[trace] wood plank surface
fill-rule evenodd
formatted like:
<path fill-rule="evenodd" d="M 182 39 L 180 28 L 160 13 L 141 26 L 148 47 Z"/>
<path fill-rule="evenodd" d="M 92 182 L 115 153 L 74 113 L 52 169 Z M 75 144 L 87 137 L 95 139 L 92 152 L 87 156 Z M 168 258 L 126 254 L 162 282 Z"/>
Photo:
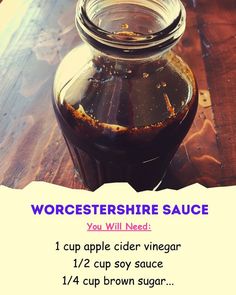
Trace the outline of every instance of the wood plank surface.
<path fill-rule="evenodd" d="M 13 188 L 21 188 L 34 180 L 45 181 L 73 188 L 79 188 L 83 187 L 79 178 L 75 175 L 70 157 L 59 129 L 54 115 L 51 102 L 52 86 L 54 74 L 59 63 L 66 53 L 81 42 L 74 26 L 75 0 L 53 0 L 49 1 L 41 0 L 19 0 L 17 11 L 11 10 L 12 15 L 4 22 L 0 22 L 0 79 L 1 83 L 0 94 L 0 183 Z M 176 48 L 176 52 L 184 58 L 196 74 L 199 87 L 199 103 L 198 114 L 188 135 L 174 158 L 161 188 L 179 188 L 197 182 L 209 187 L 223 185 L 231 185 L 236 184 L 236 140 L 235 132 L 236 122 L 236 105 L 234 101 L 236 94 L 236 0 L 215 0 L 211 1 L 203 0 L 185 0 L 188 17 L 186 33 Z M 0 5 L 0 19 L 4 4 L 8 0 L 4 0 Z"/>
<path fill-rule="evenodd" d="M 223 1 L 215 0 L 211 1 L 199 0 L 186 1 L 188 14 L 188 21 L 186 33 L 179 50 L 194 71 L 196 75 L 200 90 L 199 101 L 199 110 L 193 126 L 188 135 L 184 143 L 179 150 L 168 172 L 164 185 L 164 187 L 169 187 L 178 188 L 193 183 L 197 182 L 209 187 L 215 186 L 232 185 L 236 185 L 236 143 L 235 128 L 236 118 L 234 114 L 236 110 L 236 106 L 233 102 L 236 96 L 236 80 L 235 82 L 236 66 L 236 2 L 231 0 Z M 207 103 L 204 103 L 205 98 Z"/>

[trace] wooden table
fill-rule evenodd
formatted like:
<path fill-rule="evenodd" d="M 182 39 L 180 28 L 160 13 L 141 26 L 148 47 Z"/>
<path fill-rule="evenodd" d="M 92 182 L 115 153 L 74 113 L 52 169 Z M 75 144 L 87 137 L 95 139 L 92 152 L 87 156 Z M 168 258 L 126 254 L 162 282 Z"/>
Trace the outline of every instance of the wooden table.
<path fill-rule="evenodd" d="M 59 62 L 65 55 L 69 51 L 80 42 L 74 24 L 75 0 L 21 0 L 17 1 L 9 0 L 4 0 L 0 5 L 0 168 L 0 184 L 15 188 L 22 188 L 34 180 L 48 182 L 73 188 L 79 188 L 83 187 L 79 178 L 74 174 L 72 162 L 59 129 L 56 122 L 51 103 L 51 92 L 54 74 Z M 197 182 L 208 187 L 230 185 L 236 185 L 236 78 L 236 0 L 184 0 L 188 14 L 187 30 L 176 50 L 189 64 L 196 74 L 200 90 L 200 100 L 198 113 L 192 128 L 171 164 L 162 187 L 179 188 Z"/>

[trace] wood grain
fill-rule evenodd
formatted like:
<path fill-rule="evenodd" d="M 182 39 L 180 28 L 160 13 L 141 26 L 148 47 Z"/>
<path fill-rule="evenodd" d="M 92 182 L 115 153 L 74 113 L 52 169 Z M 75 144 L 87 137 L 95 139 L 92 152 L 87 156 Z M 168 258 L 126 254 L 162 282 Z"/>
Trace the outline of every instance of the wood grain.
<path fill-rule="evenodd" d="M 194 0 L 196 1 L 187 1 L 188 19 L 188 28 L 180 46 L 183 50 L 182 54 L 191 66 L 196 74 L 200 90 L 200 103 L 201 97 L 205 93 L 209 93 L 211 101 L 210 105 L 200 104 L 199 110 L 194 125 L 174 160 L 167 176 L 164 186 L 178 188 L 188 184 L 197 182 L 209 187 L 213 186 L 236 185 L 236 138 L 235 133 L 236 119 L 235 115 L 236 107 L 233 102 L 236 95 L 236 83 L 235 81 L 236 67 L 236 2 L 231 0 L 223 1 L 213 0 L 215 1 Z M 190 52 L 185 50 L 185 44 L 190 45 Z M 184 154 L 186 159 L 183 164 Z M 197 139 L 195 143 L 192 139 Z M 188 166 L 187 161 L 191 162 Z"/>
<path fill-rule="evenodd" d="M 15 188 L 21 188 L 34 180 L 45 181 L 73 188 L 79 188 L 83 187 L 79 178 L 75 175 L 70 157 L 59 129 L 57 125 L 51 104 L 51 92 L 54 74 L 60 61 L 80 40 L 74 26 L 75 0 L 54 0 L 50 1 L 40 0 L 31 1 L 21 21 L 11 34 L 6 47 L 0 56 L 0 79 L 1 83 L 0 96 L 0 184 Z M 232 0 L 221 1 L 217 0 L 210 1 L 204 0 L 185 0 L 188 16 L 187 30 L 183 38 L 176 48 L 177 53 L 183 57 L 195 72 L 200 90 L 198 114 L 190 131 L 171 164 L 162 187 L 179 188 L 197 182 L 209 187 L 221 185 L 229 185 L 236 184 L 236 139 L 235 135 L 236 119 L 236 105 L 234 101 L 236 94 L 236 82 L 235 78 L 236 68 L 236 2 Z M 0 31 L 1 37 L 10 32 L 4 26 Z"/>

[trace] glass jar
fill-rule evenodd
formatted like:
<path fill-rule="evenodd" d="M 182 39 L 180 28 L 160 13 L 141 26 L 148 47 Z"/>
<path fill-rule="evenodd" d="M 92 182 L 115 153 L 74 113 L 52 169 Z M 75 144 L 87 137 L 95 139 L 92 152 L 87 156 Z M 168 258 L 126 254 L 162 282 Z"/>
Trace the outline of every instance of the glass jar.
<path fill-rule="evenodd" d="M 76 24 L 84 44 L 74 49 L 64 58 L 57 71 L 54 84 L 54 98 L 53 102 L 56 115 L 76 169 L 87 187 L 93 191 L 104 183 L 117 182 L 127 182 L 138 191 L 154 189 L 161 181 L 170 162 L 190 128 L 196 113 L 198 102 L 197 85 L 193 74 L 187 64 L 171 50 L 181 37 L 185 29 L 186 12 L 180 0 L 119 0 L 81 0 L 77 6 L 76 17 Z"/>

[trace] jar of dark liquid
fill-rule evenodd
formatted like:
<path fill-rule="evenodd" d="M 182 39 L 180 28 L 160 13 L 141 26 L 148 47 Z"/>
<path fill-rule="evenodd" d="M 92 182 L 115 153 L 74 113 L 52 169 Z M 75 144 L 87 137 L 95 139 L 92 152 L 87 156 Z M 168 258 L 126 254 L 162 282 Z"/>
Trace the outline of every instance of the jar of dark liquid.
<path fill-rule="evenodd" d="M 169 164 L 192 124 L 196 112 L 198 101 L 197 86 L 192 72 L 186 63 L 170 50 L 178 41 L 185 30 L 185 10 L 180 0 L 123 0 L 119 1 L 111 0 L 81 0 L 77 6 L 76 23 L 79 32 L 84 44 L 71 51 L 62 62 L 58 69 L 54 84 L 54 107 L 57 118 L 68 147 L 76 169 L 87 187 L 93 191 L 104 183 L 115 182 L 127 182 L 138 191 L 154 189 L 161 181 Z"/>

